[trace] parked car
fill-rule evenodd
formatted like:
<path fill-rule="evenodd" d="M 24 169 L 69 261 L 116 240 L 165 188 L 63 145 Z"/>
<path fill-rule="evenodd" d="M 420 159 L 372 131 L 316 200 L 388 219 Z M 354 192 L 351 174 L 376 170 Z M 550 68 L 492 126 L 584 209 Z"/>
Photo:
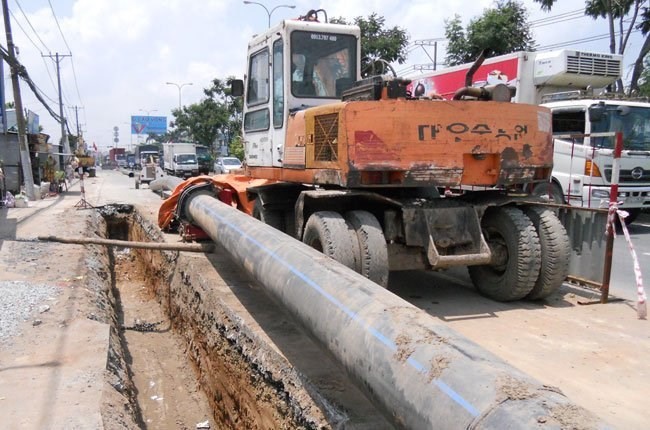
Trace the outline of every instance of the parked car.
<path fill-rule="evenodd" d="M 214 165 L 214 170 L 216 174 L 229 173 L 235 170 L 242 168 L 242 164 L 240 160 L 234 157 L 220 157 L 215 160 Z"/>

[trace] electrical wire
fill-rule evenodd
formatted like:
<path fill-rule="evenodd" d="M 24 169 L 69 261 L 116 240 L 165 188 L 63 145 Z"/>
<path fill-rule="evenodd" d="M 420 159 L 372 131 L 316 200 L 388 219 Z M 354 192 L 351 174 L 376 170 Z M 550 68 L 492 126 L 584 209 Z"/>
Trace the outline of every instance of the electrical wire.
<path fill-rule="evenodd" d="M 65 44 L 68 49 L 68 53 L 71 54 L 71 50 L 65 37 L 60 26 L 59 22 L 50 0 L 48 0 L 48 3 L 50 7 L 53 16 L 60 34 L 61 34 L 63 40 Z"/>
<path fill-rule="evenodd" d="M 606 39 L 610 37 L 610 33 L 604 33 L 606 34 L 597 35 L 579 39 L 572 40 L 564 42 L 542 46 L 535 46 L 535 50 L 545 50 L 554 49 L 580 43 L 586 43 Z M 642 30 L 632 30 L 631 34 L 639 33 Z M 620 32 L 616 32 L 614 36 L 616 37 L 620 36 Z"/>
<path fill-rule="evenodd" d="M 28 33 L 27 33 L 11 10 L 9 10 L 14 22 L 20 29 L 26 37 L 32 44 L 36 49 L 40 51 L 40 49 L 37 45 L 30 37 Z"/>
<path fill-rule="evenodd" d="M 49 49 L 42 39 L 40 37 L 38 33 L 31 23 L 29 19 L 22 8 L 18 0 L 14 0 L 20 11 L 34 33 L 45 49 L 45 51 L 49 51 Z M 10 10 L 12 17 L 14 17 L 14 21 L 20 26 L 16 18 Z M 37 50 L 41 51 L 35 44 L 34 45 L 37 49 Z M 27 37 L 27 33 L 21 28 Z"/>
<path fill-rule="evenodd" d="M 79 89 L 77 76 L 76 71 L 74 64 L 74 59 L 72 56 L 71 50 L 66 38 L 62 30 L 55 12 L 51 2 L 51 0 L 47 0 L 58 29 L 71 57 L 71 61 L 74 81 L 75 86 L 77 94 L 80 104 L 84 105 L 82 99 Z"/>
<path fill-rule="evenodd" d="M 25 67 L 16 59 L 11 57 L 5 47 L 0 45 L 0 54 L 3 58 L 28 85 L 36 97 L 46 109 L 52 118 L 61 124 L 61 117 L 57 114 L 54 111 L 47 103 L 42 96 L 40 91 L 30 77 Z"/>

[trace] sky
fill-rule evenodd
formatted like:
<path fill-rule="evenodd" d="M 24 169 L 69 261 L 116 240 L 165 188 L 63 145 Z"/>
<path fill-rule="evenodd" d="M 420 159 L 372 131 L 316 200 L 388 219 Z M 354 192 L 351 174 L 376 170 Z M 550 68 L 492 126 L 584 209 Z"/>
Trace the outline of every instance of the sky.
<path fill-rule="evenodd" d="M 58 113 L 58 92 L 55 61 L 49 55 L 61 54 L 60 67 L 65 114 L 71 131 L 76 132 L 77 120 L 87 142 L 104 149 L 115 145 L 128 148 L 136 144 L 138 136 L 131 134 L 131 116 L 144 115 L 172 117 L 171 111 L 179 106 L 179 86 L 183 84 L 180 94 L 183 106 L 200 102 L 213 78 L 244 77 L 248 39 L 267 28 L 269 15 L 262 6 L 234 0 L 8 0 L 13 37 L 19 52 L 18 58 L 53 109 Z M 458 14 L 465 25 L 494 5 L 493 0 L 363 0 L 278 0 L 258 0 L 271 12 L 271 24 L 305 14 L 310 9 L 325 9 L 329 17 L 343 17 L 350 21 L 357 16 L 368 17 L 372 12 L 384 17 L 386 27 L 398 26 L 406 30 L 410 41 L 444 38 L 444 21 Z M 608 52 L 608 38 L 587 42 L 579 40 L 607 34 L 606 21 L 582 16 L 561 15 L 582 10 L 585 2 L 577 0 L 558 2 L 550 13 L 544 12 L 531 0 L 523 0 L 531 22 L 538 21 L 532 28 L 534 38 L 540 49 L 574 41 L 564 48 Z M 39 115 L 43 132 L 49 134 L 51 143 L 60 140 L 60 126 L 49 114 L 25 83 L 21 83 L 23 106 Z M 394 66 L 400 75 L 414 75 L 414 65 L 431 62 L 427 55 L 434 57 L 433 48 L 414 47 L 410 53 L 406 64 Z M 635 60 L 644 39 L 638 31 L 631 38 L 624 61 L 628 67 Z M 4 79 L 7 101 L 13 100 L 9 71 L 5 64 Z M 444 41 L 438 45 L 438 62 L 444 59 Z M 543 25 L 538 20 L 554 17 L 560 22 Z M 119 142 L 114 143 L 116 126 Z M 280 5 L 295 5 L 294 10 Z M 626 67 L 625 78 L 632 70 Z M 5 38 L 0 45 L 7 47 Z"/>

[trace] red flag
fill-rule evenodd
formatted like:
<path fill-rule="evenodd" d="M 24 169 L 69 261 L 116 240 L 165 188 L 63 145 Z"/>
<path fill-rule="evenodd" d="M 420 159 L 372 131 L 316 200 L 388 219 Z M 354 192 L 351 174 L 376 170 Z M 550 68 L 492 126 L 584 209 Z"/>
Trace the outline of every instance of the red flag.
<path fill-rule="evenodd" d="M 93 144 L 93 148 L 95 152 L 97 151 L 97 147 L 94 141 Z"/>

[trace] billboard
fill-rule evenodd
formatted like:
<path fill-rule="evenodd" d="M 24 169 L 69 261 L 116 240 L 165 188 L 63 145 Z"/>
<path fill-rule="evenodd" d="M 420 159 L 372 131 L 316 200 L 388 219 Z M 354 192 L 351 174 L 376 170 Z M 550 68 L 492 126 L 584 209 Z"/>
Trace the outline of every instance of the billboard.
<path fill-rule="evenodd" d="M 434 93 L 447 100 L 451 100 L 457 90 L 465 86 L 466 73 L 473 64 L 469 63 L 463 65 L 451 67 L 421 76 L 416 76 L 411 78 L 412 82 L 407 87 L 415 97 L 424 96 Z M 500 56 L 498 59 L 486 59 L 484 63 L 475 71 L 472 86 L 481 86 L 485 84 L 490 84 L 516 82 L 519 62 L 517 54 Z"/>
<path fill-rule="evenodd" d="M 167 131 L 167 121 L 165 116 L 131 116 L 131 134 L 141 135 L 142 134 L 165 134 Z"/>

